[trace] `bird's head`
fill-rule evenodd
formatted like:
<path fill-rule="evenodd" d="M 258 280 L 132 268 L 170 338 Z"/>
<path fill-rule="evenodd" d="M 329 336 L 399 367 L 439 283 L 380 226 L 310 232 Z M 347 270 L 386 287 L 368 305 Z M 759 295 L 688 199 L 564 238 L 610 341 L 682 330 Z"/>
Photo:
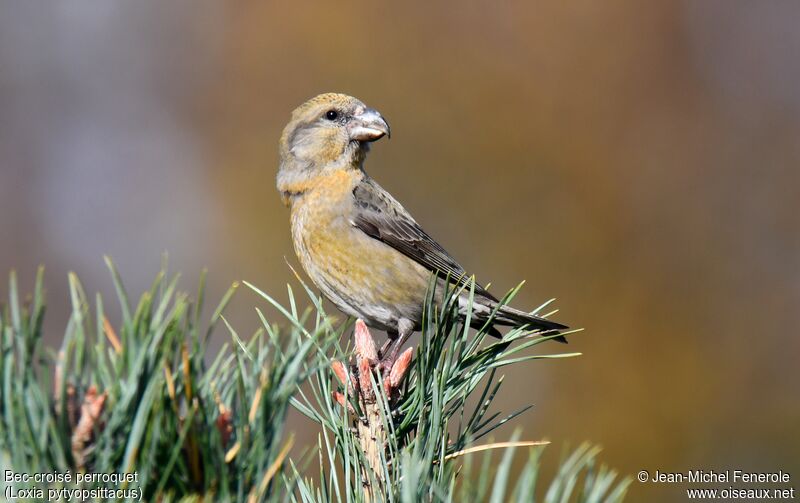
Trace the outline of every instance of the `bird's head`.
<path fill-rule="evenodd" d="M 292 187 L 318 174 L 323 170 L 360 168 L 371 142 L 390 135 L 390 128 L 386 121 L 376 110 L 369 108 L 358 99 L 344 94 L 328 93 L 316 96 L 301 105 L 293 111 L 291 119 L 283 131 L 280 141 L 280 168 L 278 174 L 278 189 L 283 193 L 290 192 Z"/>

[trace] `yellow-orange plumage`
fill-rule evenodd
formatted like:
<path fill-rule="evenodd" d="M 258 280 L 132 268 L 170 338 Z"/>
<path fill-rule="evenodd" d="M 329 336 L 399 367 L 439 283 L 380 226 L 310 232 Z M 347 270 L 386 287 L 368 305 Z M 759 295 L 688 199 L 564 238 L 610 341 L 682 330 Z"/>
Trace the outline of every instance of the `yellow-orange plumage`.
<path fill-rule="evenodd" d="M 389 126 L 379 114 L 355 98 L 339 94 L 323 94 L 308 101 L 295 110 L 281 137 L 280 145 L 281 163 L 277 178 L 277 187 L 285 203 L 290 206 L 292 237 L 296 253 L 304 269 L 323 294 L 345 312 L 362 319 L 369 325 L 387 330 L 391 336 L 399 336 L 390 361 L 410 333 L 420 326 L 424 301 L 432 275 L 437 275 L 440 288 L 447 281 L 463 284 L 469 279 L 461 266 L 425 232 L 398 202 L 364 172 L 363 163 L 371 142 L 389 134 Z M 506 306 L 498 306 L 496 299 L 480 285 L 474 284 L 475 295 L 471 305 L 464 294 L 458 301 L 462 309 L 471 308 L 473 322 L 481 323 L 495 312 L 494 324 L 523 325 L 544 330 L 559 330 L 567 327 Z"/>
<path fill-rule="evenodd" d="M 306 194 L 292 205 L 291 213 L 292 235 L 296 253 L 303 267 L 316 283 L 322 287 L 337 306 L 349 314 L 363 318 L 370 318 L 370 306 L 393 305 L 410 314 L 421 308 L 419 300 L 425 296 L 431 272 L 387 245 L 364 234 L 352 225 L 352 204 L 353 190 L 363 178 L 363 172 L 353 170 L 321 175 L 308 185 Z M 394 328 L 380 320 L 375 324 L 384 329 Z"/>

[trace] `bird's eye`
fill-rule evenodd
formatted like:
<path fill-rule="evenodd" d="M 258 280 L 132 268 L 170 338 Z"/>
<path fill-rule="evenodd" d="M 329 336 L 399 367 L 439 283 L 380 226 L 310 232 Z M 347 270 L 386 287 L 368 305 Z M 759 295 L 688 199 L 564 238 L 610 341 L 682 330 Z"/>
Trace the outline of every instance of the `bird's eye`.
<path fill-rule="evenodd" d="M 333 121 L 337 119 L 339 115 L 337 111 L 335 110 L 330 110 L 326 112 L 325 116 L 327 120 Z"/>

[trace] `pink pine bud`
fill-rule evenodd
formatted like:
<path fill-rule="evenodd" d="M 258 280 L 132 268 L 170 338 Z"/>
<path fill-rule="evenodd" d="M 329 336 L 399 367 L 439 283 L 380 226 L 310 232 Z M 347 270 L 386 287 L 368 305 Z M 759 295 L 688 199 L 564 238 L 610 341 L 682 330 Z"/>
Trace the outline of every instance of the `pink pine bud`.
<path fill-rule="evenodd" d="M 376 346 L 369 330 L 363 320 L 357 319 L 355 327 L 355 349 L 357 354 L 362 358 L 367 360 L 371 363 L 377 362 L 378 358 Z"/>
<path fill-rule="evenodd" d="M 219 406 L 219 415 L 216 420 L 216 427 L 220 433 L 223 447 L 227 447 L 229 441 L 233 431 L 232 410 L 221 404 Z"/>
<path fill-rule="evenodd" d="M 352 405 L 348 402 L 346 398 L 342 393 L 334 391 L 332 394 L 333 397 L 336 402 L 343 407 L 347 407 L 348 411 L 353 414 L 355 414 L 355 410 Z"/>
<path fill-rule="evenodd" d="M 344 385 L 348 385 L 349 381 L 349 377 L 347 371 L 342 363 L 338 361 L 332 361 L 332 369 L 334 373 L 340 382 L 340 383 Z"/>
<path fill-rule="evenodd" d="M 365 398 L 369 398 L 372 390 L 371 380 L 372 366 L 367 359 L 359 359 L 358 363 L 359 377 L 359 383 L 362 395 Z"/>
<path fill-rule="evenodd" d="M 83 467 L 86 452 L 84 450 L 91 440 L 94 432 L 98 426 L 100 417 L 102 413 L 107 396 L 107 392 L 99 394 L 96 387 L 93 384 L 86 392 L 83 403 L 81 407 L 80 419 L 73 432 L 71 440 L 72 453 L 76 463 L 79 467 Z"/>
<path fill-rule="evenodd" d="M 334 399 L 339 405 L 344 406 L 346 405 L 346 401 L 345 396 L 341 393 L 335 390 L 332 394 Z"/>
<path fill-rule="evenodd" d="M 408 348 L 397 358 L 392 367 L 388 377 L 392 388 L 397 388 L 402 381 L 410 366 L 413 354 L 413 348 Z"/>

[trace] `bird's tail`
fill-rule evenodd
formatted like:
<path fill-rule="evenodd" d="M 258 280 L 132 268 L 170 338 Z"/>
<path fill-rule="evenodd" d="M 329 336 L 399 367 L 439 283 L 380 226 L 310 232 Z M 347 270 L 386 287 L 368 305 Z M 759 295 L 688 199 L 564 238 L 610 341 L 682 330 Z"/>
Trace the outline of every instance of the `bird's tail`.
<path fill-rule="evenodd" d="M 509 306 L 501 306 L 498 310 L 495 319 L 495 324 L 506 326 L 520 327 L 524 326 L 533 330 L 538 330 L 549 336 L 557 334 L 569 328 L 568 326 L 528 313 L 513 308 Z M 566 338 L 562 335 L 552 339 L 562 343 L 567 343 Z M 492 333 L 492 335 L 499 335 L 499 331 L 498 334 Z"/>
<path fill-rule="evenodd" d="M 531 330 L 536 330 L 547 336 L 557 336 L 552 339 L 562 343 L 568 343 L 564 335 L 557 335 L 570 327 L 505 305 L 500 305 L 500 301 L 487 293 L 483 295 L 475 295 L 471 303 L 465 294 L 459 298 L 462 315 L 466 315 L 466 310 L 471 308 L 472 318 L 471 324 L 473 328 L 479 329 L 483 327 L 490 315 L 494 312 L 493 325 L 517 327 L 524 327 Z M 501 338 L 502 334 L 492 326 L 488 333 L 494 337 Z"/>

